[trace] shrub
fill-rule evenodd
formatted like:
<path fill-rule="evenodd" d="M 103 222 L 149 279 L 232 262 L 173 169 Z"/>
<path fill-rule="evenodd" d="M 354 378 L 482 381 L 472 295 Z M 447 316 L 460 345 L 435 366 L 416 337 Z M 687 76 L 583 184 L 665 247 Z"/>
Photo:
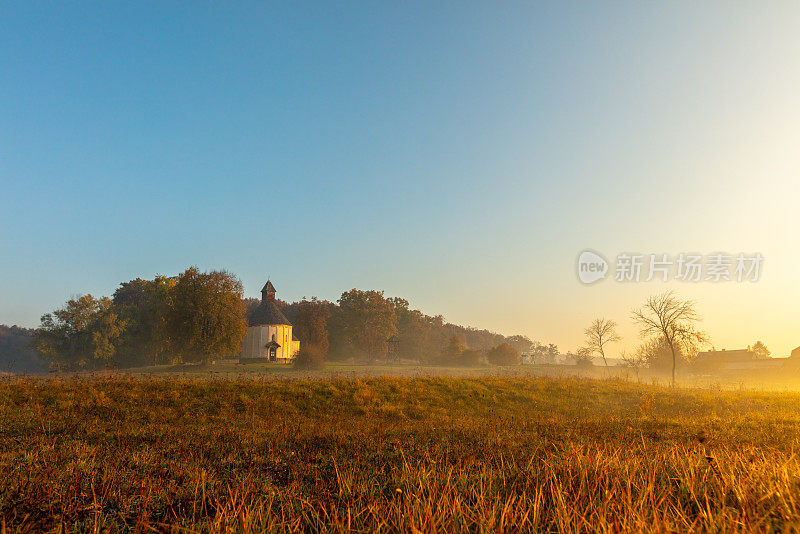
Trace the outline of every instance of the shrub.
<path fill-rule="evenodd" d="M 519 352 L 505 342 L 489 350 L 487 357 L 490 364 L 495 365 L 516 365 L 521 363 L 521 358 Z"/>
<path fill-rule="evenodd" d="M 294 358 L 294 368 L 304 370 L 321 369 L 324 364 L 324 354 L 322 349 L 315 345 L 311 344 L 304 344 Z"/>
<path fill-rule="evenodd" d="M 441 353 L 431 361 L 436 365 L 449 366 L 458 366 L 465 365 L 462 361 L 462 355 L 467 349 L 466 343 L 454 334 L 442 348 Z"/>
<path fill-rule="evenodd" d="M 463 351 L 460 355 L 459 360 L 459 365 L 471 367 L 477 366 L 481 365 L 481 352 L 477 350 L 468 349 Z"/>
<path fill-rule="evenodd" d="M 588 354 L 582 354 L 584 353 L 575 355 L 575 365 L 579 368 L 585 369 L 590 368 L 594 366 L 591 356 Z"/>

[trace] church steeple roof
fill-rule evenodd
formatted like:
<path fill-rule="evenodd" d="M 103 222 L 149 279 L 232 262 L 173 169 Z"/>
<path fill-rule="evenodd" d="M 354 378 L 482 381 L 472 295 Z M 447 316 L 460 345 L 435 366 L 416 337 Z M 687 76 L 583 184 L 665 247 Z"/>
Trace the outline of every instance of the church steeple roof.
<path fill-rule="evenodd" d="M 269 279 L 261 290 L 262 296 L 262 301 L 252 314 L 249 321 L 250 326 L 261 325 L 287 325 L 291 326 L 292 324 L 285 316 L 275 300 L 276 289 Z"/>
<path fill-rule="evenodd" d="M 275 287 L 273 285 L 269 279 L 264 286 L 261 291 L 262 293 L 269 292 L 275 293 L 276 291 Z"/>

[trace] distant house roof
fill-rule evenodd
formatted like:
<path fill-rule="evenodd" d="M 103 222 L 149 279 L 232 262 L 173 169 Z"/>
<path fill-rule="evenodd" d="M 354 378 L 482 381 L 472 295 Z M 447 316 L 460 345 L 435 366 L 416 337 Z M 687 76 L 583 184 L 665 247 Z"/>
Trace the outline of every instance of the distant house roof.
<path fill-rule="evenodd" d="M 755 360 L 755 353 L 748 349 L 736 349 L 734 350 L 716 350 L 700 352 L 698 353 L 697 358 L 698 362 L 706 362 L 729 363 Z"/>
<path fill-rule="evenodd" d="M 791 351 L 791 357 L 796 358 L 800 358 L 800 346 L 797 347 Z"/>
<path fill-rule="evenodd" d="M 255 309 L 250 318 L 249 323 L 250 326 L 265 325 L 287 325 L 291 326 L 292 324 L 282 312 L 274 300 L 265 300 Z"/>
<path fill-rule="evenodd" d="M 281 347 L 282 346 L 275 341 L 273 340 L 271 341 L 264 346 L 268 349 L 276 348 L 274 349 L 276 349 Z"/>
<path fill-rule="evenodd" d="M 272 281 L 268 280 L 265 285 L 262 289 L 261 291 L 264 292 L 271 292 L 275 294 L 276 290 L 274 286 L 271 282 Z"/>

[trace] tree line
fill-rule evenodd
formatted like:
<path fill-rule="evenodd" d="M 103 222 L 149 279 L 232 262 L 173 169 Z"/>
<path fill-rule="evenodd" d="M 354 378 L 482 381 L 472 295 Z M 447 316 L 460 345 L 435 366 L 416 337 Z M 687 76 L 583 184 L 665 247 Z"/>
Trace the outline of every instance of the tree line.
<path fill-rule="evenodd" d="M 121 283 L 111 297 L 78 296 L 67 301 L 61 308 L 42 316 L 38 330 L 0 325 L 0 372 L 40 372 L 46 369 L 89 369 L 144 366 L 177 363 L 201 363 L 238 354 L 240 342 L 247 330 L 248 320 L 260 303 L 259 299 L 244 297 L 241 281 L 229 271 L 202 272 L 193 266 L 176 276 L 157 276 L 149 280 L 139 278 Z M 294 332 L 302 344 L 295 364 L 302 367 L 319 367 L 325 360 L 370 362 L 387 358 L 388 338 L 397 339 L 397 355 L 402 359 L 443 366 L 511 365 L 521 363 L 523 353 L 528 363 L 548 364 L 567 363 L 590 367 L 595 356 L 608 365 L 608 346 L 620 342 L 613 319 L 597 318 L 585 330 L 585 344 L 573 353 L 560 354 L 557 345 L 540 343 L 521 335 L 510 336 L 445 322 L 441 315 L 430 316 L 412 308 L 406 299 L 385 296 L 382 291 L 352 289 L 343 293 L 336 302 L 304 298 L 297 302 L 275 301 L 294 326 Z M 708 344 L 708 335 L 696 328 L 700 319 L 693 304 L 669 292 L 649 298 L 642 307 L 633 311 L 631 317 L 640 329 L 642 342 L 633 352 L 623 351 L 618 355 L 624 365 L 637 371 L 642 368 L 674 374 L 678 366 L 690 364 L 699 350 Z M 759 359 L 769 357 L 769 351 L 760 340 L 750 348 Z"/>
<path fill-rule="evenodd" d="M 70 299 L 60 308 L 42 316 L 40 326 L 32 335 L 32 345 L 55 369 L 94 369 L 184 363 L 206 363 L 214 359 L 236 356 L 248 325 L 248 318 L 260 304 L 258 299 L 244 297 L 242 283 L 234 274 L 223 270 L 201 271 L 194 266 L 175 276 L 157 276 L 150 280 L 139 278 L 121 283 L 111 297 L 80 296 Z M 305 298 L 296 302 L 275 301 L 293 325 L 301 346 L 298 364 L 317 367 L 323 360 L 352 360 L 368 362 L 387 358 L 388 338 L 397 336 L 399 357 L 431 364 L 454 365 L 472 365 L 486 361 L 500 364 L 519 363 L 519 353 L 536 344 L 524 336 L 504 336 L 494 332 L 446 323 L 441 315 L 430 316 L 412 308 L 407 300 L 397 297 L 386 297 L 382 291 L 353 289 L 343 293 L 336 302 Z"/>

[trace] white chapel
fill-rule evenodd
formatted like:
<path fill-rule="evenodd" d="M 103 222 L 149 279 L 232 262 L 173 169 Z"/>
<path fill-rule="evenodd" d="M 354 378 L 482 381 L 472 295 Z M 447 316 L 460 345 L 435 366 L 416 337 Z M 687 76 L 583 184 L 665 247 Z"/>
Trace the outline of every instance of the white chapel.
<path fill-rule="evenodd" d="M 248 331 L 241 343 L 240 363 L 277 362 L 289 363 L 299 350 L 300 342 L 293 334 L 293 326 L 280 309 L 275 300 L 276 291 L 272 283 L 268 280 L 262 289 L 262 300 L 255 312 L 250 316 Z"/>

